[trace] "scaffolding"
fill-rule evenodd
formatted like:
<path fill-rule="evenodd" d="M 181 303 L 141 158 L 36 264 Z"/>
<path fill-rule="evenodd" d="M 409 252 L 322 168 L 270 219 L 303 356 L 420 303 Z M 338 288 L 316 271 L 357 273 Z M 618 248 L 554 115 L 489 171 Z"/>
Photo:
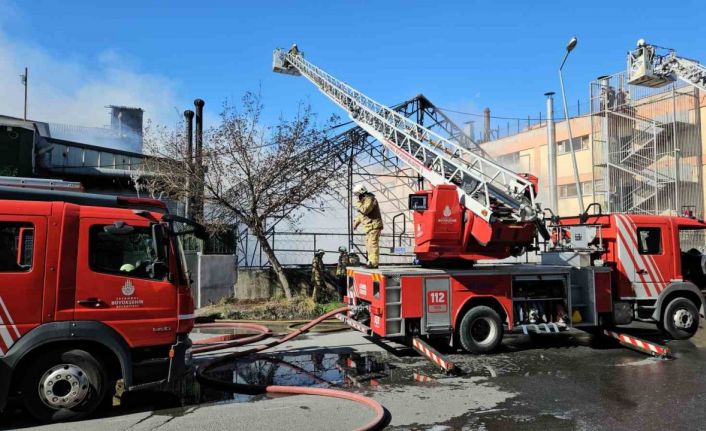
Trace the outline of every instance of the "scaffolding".
<path fill-rule="evenodd" d="M 700 133 L 699 97 L 697 89 L 682 82 L 676 82 L 657 88 L 652 88 L 628 84 L 625 73 L 601 77 L 590 83 L 591 133 L 593 155 L 594 201 L 601 204 L 603 211 L 625 213 L 679 215 L 688 209 L 698 216 L 703 217 L 702 143 Z"/>

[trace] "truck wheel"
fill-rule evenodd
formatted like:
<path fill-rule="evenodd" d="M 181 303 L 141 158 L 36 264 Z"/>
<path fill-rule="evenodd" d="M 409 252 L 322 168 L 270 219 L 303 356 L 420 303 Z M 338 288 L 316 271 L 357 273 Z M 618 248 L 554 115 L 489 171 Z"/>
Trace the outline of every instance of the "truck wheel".
<path fill-rule="evenodd" d="M 662 323 L 664 330 L 672 339 L 679 340 L 687 339 L 693 336 L 696 332 L 699 326 L 699 313 L 697 308 L 692 301 L 686 298 L 680 297 L 672 300 L 665 308 L 662 318 Z"/>
<path fill-rule="evenodd" d="M 498 313 L 492 308 L 485 306 L 476 306 L 467 311 L 461 322 L 459 330 L 459 337 L 461 345 L 464 350 L 473 353 L 486 353 L 495 349 L 501 342 L 503 335 L 503 327 L 501 319 Z"/>
<path fill-rule="evenodd" d="M 86 351 L 76 349 L 67 351 L 58 350 L 50 352 L 38 358 L 27 368 L 21 383 L 22 398 L 26 409 L 34 417 L 43 422 L 77 420 L 89 415 L 95 411 L 105 398 L 108 387 L 108 377 L 105 369 L 95 357 Z"/>

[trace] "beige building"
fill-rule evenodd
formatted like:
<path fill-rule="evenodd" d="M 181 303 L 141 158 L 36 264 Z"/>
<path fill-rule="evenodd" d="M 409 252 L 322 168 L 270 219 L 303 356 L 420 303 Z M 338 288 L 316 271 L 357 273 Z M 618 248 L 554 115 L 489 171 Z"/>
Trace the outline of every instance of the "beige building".
<path fill-rule="evenodd" d="M 700 120 L 706 112 L 706 97 L 689 85 L 678 83 L 655 89 L 627 85 L 623 75 L 619 74 L 591 83 L 591 113 L 570 119 L 579 176 L 585 206 L 598 201 L 606 211 L 655 214 L 682 213 L 686 207 L 698 214 L 703 217 L 706 194 L 703 184 L 703 169 L 706 162 L 706 128 Z M 500 163 L 513 170 L 532 173 L 540 178 L 539 202 L 549 207 L 547 137 L 547 128 L 545 123 L 528 127 L 514 135 L 484 143 L 483 147 Z M 579 206 L 569 143 L 569 136 L 566 121 L 556 121 L 558 215 L 566 216 L 578 214 Z M 562 105 L 556 104 L 554 113 L 559 114 Z"/>

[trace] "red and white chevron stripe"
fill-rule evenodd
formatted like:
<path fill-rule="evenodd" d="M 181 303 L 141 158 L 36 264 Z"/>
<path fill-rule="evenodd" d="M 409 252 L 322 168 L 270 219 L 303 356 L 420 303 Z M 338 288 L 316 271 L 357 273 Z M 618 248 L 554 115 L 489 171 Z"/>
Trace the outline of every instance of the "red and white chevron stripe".
<path fill-rule="evenodd" d="M 659 295 L 666 286 L 664 279 L 655 262 L 653 256 L 640 254 L 638 249 L 636 227 L 627 215 L 615 214 L 618 249 L 618 256 L 622 265 L 626 275 L 632 283 L 634 292 L 636 297 L 644 297 L 651 298 Z M 638 269 L 644 269 L 644 272 L 638 272 Z"/>
<path fill-rule="evenodd" d="M 436 381 L 436 379 L 432 377 L 423 374 L 415 373 L 417 372 L 413 373 L 413 377 L 415 381 L 425 383 L 432 382 Z"/>
<path fill-rule="evenodd" d="M 604 330 L 604 334 L 616 339 L 622 343 L 654 356 L 663 357 L 669 356 L 671 352 L 668 347 L 659 345 L 624 334 L 618 333 L 612 331 Z"/>
<path fill-rule="evenodd" d="M 14 322 L 10 313 L 2 297 L 0 297 L 0 355 L 4 355 L 10 348 L 16 340 L 20 338 L 20 333 Z"/>
<path fill-rule="evenodd" d="M 370 334 L 371 329 L 365 325 L 349 317 L 342 314 L 343 313 L 339 313 L 334 316 L 340 320 L 347 325 L 356 330 L 365 334 Z"/>
<path fill-rule="evenodd" d="M 426 357 L 433 363 L 448 372 L 455 368 L 455 364 L 449 361 L 444 358 L 437 352 L 435 350 L 419 339 L 415 337 L 412 341 L 413 348 Z"/>

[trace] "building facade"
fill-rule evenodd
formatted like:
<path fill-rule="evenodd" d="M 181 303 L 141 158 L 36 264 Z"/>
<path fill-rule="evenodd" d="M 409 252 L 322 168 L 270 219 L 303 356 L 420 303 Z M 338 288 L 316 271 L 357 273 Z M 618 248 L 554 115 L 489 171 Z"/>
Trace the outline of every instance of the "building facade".
<path fill-rule="evenodd" d="M 600 203 L 604 211 L 656 214 L 675 214 L 688 210 L 703 218 L 705 194 L 703 183 L 704 154 L 706 150 L 705 131 L 701 119 L 706 109 L 706 97 L 689 85 L 677 82 L 658 88 L 647 88 L 628 85 L 622 74 L 600 78 L 590 84 L 591 109 L 589 113 L 569 119 L 574 142 L 570 144 L 566 119 L 556 122 L 558 208 L 554 209 L 561 217 L 579 214 L 578 194 L 571 155 L 572 144 L 576 155 L 579 180 L 585 207 L 594 202 Z M 549 203 L 547 127 L 546 122 L 530 126 L 516 134 L 484 143 L 483 147 L 496 161 L 515 171 L 532 173 L 540 178 L 539 200 L 546 207 Z"/>

